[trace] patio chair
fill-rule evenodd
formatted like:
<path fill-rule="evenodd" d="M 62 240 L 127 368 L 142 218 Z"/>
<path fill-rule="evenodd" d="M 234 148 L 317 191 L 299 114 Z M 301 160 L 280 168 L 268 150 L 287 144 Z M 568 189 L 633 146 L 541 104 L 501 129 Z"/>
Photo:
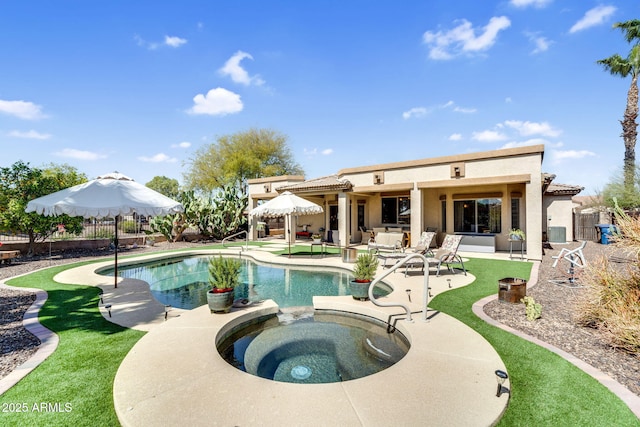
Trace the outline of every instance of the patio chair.
<path fill-rule="evenodd" d="M 417 253 L 421 254 L 429 258 L 434 256 L 434 255 L 430 248 L 431 243 L 435 237 L 436 233 L 434 232 L 426 232 L 422 232 L 416 247 L 411 250 L 405 252 L 405 255 Z M 410 268 L 421 268 L 424 272 L 424 263 L 421 259 L 415 258 L 408 261 L 405 265 L 405 276 L 407 276 L 408 270 Z"/>
<path fill-rule="evenodd" d="M 455 235 L 447 234 L 444 239 L 440 248 L 435 253 L 433 257 L 428 258 L 429 265 L 434 265 L 437 267 L 436 272 L 436 276 L 439 276 L 440 271 L 442 264 L 446 265 L 448 270 L 454 274 L 455 274 L 455 270 L 451 268 L 451 264 L 460 264 L 466 277 L 467 273 L 462 258 L 457 253 L 461 241 L 463 236 L 461 235 Z"/>

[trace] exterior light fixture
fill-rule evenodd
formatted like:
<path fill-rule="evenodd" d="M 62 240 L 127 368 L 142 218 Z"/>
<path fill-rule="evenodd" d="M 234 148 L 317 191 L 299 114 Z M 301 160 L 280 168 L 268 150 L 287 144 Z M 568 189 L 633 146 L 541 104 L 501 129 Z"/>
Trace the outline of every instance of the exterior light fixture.
<path fill-rule="evenodd" d="M 407 297 L 408 295 L 409 302 L 411 302 L 411 289 L 406 289 Z"/>
<path fill-rule="evenodd" d="M 165 309 L 164 314 L 165 321 L 167 320 L 168 316 L 168 312 L 170 311 L 171 307 L 171 305 L 165 305 Z"/>
<path fill-rule="evenodd" d="M 448 278 L 447 281 L 449 289 L 450 288 L 452 288 L 451 281 L 452 280 Z"/>
<path fill-rule="evenodd" d="M 503 390 L 503 385 L 505 381 L 508 377 L 507 373 L 501 370 L 496 370 L 495 373 L 498 385 L 497 386 L 497 390 L 496 397 L 500 397 L 504 390 L 505 392 L 506 390 L 507 389 Z"/>
<path fill-rule="evenodd" d="M 109 317 L 111 317 L 111 309 L 112 305 L 110 304 L 108 304 L 104 306 L 105 308 L 108 312 Z"/>

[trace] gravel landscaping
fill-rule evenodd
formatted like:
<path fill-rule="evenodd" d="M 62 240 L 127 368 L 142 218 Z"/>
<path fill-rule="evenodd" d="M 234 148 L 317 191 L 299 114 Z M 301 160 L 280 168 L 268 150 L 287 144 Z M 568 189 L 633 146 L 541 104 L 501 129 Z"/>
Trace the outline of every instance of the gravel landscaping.
<path fill-rule="evenodd" d="M 575 284 L 558 283 L 567 278 L 566 263 L 561 263 L 554 269 L 552 256 L 557 254 L 562 247 L 573 248 L 579 244 L 574 243 L 567 245 L 554 245 L 545 249 L 545 255 L 539 269 L 538 284 L 527 287 L 527 295 L 542 305 L 542 318 L 531 322 L 526 318 L 524 304 L 513 304 L 496 300 L 485 306 L 485 312 L 491 317 L 511 327 L 540 339 L 566 351 L 606 373 L 640 397 L 640 358 L 612 348 L 605 343 L 598 331 L 578 326 L 573 321 L 573 300 L 584 289 L 573 285 L 581 283 L 579 277 Z M 32 293 L 0 286 L 0 378 L 4 377 L 14 368 L 27 360 L 37 349 L 39 341 L 22 327 L 22 317 L 35 298 Z M 59 254 L 55 259 L 41 258 L 18 259 L 10 265 L 0 265 L 0 280 L 52 266 L 113 255 L 106 251 L 84 251 Z M 587 260 L 593 260 L 600 256 L 623 256 L 612 246 L 589 242 L 584 250 Z M 127 254 L 201 246 L 197 243 L 164 243 L 151 247 L 141 247 L 131 250 Z"/>

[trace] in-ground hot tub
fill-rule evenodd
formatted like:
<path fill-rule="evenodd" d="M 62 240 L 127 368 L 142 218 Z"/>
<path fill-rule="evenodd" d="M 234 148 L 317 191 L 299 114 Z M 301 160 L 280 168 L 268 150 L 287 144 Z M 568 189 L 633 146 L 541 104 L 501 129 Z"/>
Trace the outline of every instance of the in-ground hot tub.
<path fill-rule="evenodd" d="M 250 374 L 280 382 L 307 383 L 327 383 L 345 381 L 364 377 L 381 371 L 393 365 L 405 356 L 410 346 L 406 337 L 396 330 L 387 333 L 387 324 L 369 317 L 343 312 L 316 312 L 293 321 L 282 321 L 276 316 L 261 319 L 243 324 L 233 330 L 223 338 L 218 346 L 218 350 L 225 360 L 233 366 Z"/>

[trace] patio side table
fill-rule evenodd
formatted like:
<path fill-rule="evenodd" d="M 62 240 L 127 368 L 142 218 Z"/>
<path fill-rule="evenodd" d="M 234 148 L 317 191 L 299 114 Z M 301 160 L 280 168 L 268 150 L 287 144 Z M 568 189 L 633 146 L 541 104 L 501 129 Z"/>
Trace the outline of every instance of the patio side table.
<path fill-rule="evenodd" d="M 325 250 L 326 242 L 312 242 L 311 245 L 311 255 L 309 256 L 313 257 L 314 253 L 314 248 L 315 246 L 319 246 L 320 248 L 320 254 L 321 258 L 323 258 L 325 253 Z"/>
<path fill-rule="evenodd" d="M 510 259 L 514 259 L 513 250 L 513 244 L 515 243 L 519 243 L 520 245 L 520 255 L 519 259 L 524 260 L 524 254 L 525 240 L 517 240 L 509 239 L 510 245 Z M 517 259 L 517 254 L 516 257 Z"/>

